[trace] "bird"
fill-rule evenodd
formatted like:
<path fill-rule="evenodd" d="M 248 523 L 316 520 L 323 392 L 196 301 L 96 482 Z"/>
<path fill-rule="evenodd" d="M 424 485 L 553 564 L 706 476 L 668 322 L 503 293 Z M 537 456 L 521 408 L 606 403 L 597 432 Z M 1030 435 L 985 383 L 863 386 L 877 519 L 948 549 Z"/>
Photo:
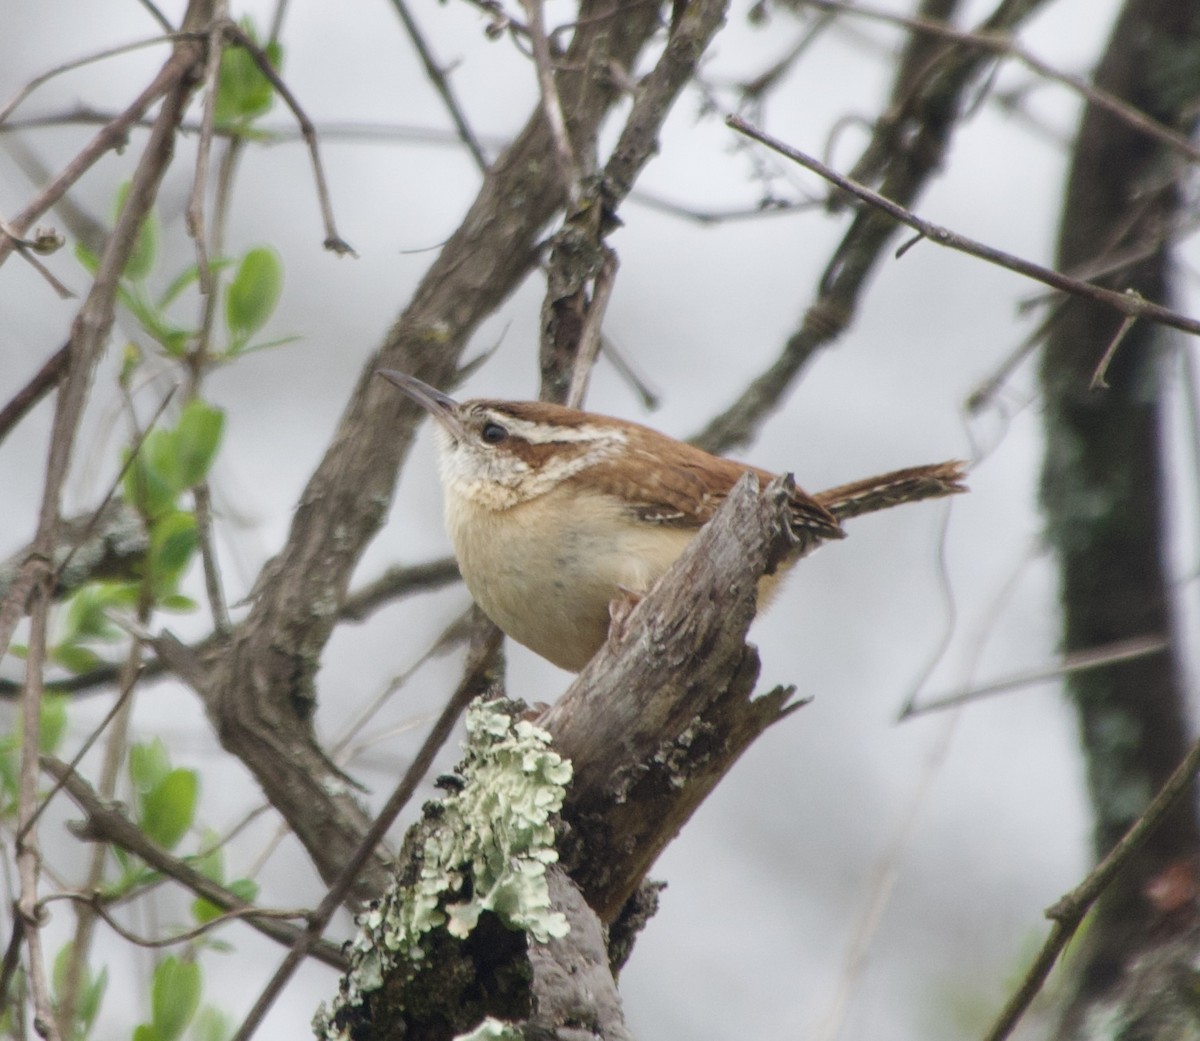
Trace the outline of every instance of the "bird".
<path fill-rule="evenodd" d="M 709 453 L 638 423 L 546 402 L 475 399 L 460 402 L 409 374 L 381 368 L 376 371 L 434 418 L 446 525 L 462 577 L 476 604 L 505 634 L 562 669 L 578 673 L 606 642 L 613 606 L 645 594 L 715 512 L 737 481 L 749 470 L 765 484 L 776 476 L 768 471 Z M 843 520 L 893 505 L 965 492 L 965 464 L 955 461 L 901 469 L 810 495 L 794 486 L 787 505 L 796 545 L 781 566 L 759 582 L 758 609 L 763 610 L 791 565 L 822 542 L 844 538 Z"/>

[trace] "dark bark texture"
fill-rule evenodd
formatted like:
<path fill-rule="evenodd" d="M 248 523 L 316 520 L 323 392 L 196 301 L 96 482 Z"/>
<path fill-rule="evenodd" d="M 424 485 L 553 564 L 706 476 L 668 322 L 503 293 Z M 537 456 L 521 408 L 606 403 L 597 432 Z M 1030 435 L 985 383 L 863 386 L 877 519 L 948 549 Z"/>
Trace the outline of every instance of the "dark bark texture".
<path fill-rule="evenodd" d="M 1114 312 L 1072 297 L 1059 305 L 1043 357 L 1041 376 L 1045 399 L 1046 448 L 1042 493 L 1050 540 L 1059 558 L 1065 650 L 1076 651 L 1132 636 L 1173 634 L 1174 624 L 1166 562 L 1167 516 L 1163 427 L 1164 363 L 1170 359 L 1166 335 L 1158 326 L 1136 325 L 1122 342 L 1108 374 L 1108 389 L 1090 389 L 1091 376 L 1122 323 Z M 1087 107 L 1073 157 L 1059 239 L 1059 266 L 1068 272 L 1106 271 L 1102 284 L 1161 300 L 1170 296 L 1170 248 L 1183 200 L 1184 161 L 1106 111 Z M 1094 822 L 1094 853 L 1100 858 L 1119 840 L 1186 753 L 1189 732 L 1178 642 L 1168 652 L 1070 677 L 1067 688 L 1077 708 Z M 1175 921 L 1151 897 L 1156 879 L 1189 863 L 1200 845 L 1193 792 L 1158 829 L 1147 848 L 1104 896 L 1077 960 L 1076 986 L 1064 1019 L 1062 1037 L 1086 1036 L 1087 1013 L 1126 985 L 1142 953 L 1163 940 L 1163 931 L 1189 926 L 1190 906 L 1174 907 Z M 1200 63 L 1200 5 L 1190 0 L 1131 0 L 1123 10 L 1095 78 L 1097 84 L 1168 125 L 1188 132 L 1195 104 Z"/>

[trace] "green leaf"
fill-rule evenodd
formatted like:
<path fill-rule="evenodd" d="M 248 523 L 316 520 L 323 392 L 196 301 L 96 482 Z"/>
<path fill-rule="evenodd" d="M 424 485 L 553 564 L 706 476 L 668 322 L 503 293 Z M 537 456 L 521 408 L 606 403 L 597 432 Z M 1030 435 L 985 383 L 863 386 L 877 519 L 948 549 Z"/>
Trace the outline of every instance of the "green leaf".
<path fill-rule="evenodd" d="M 74 642 L 80 640 L 92 640 L 111 642 L 121 637 L 121 631 L 110 621 L 110 613 L 114 607 L 129 607 L 129 599 L 123 584 L 104 582 L 89 582 L 79 588 L 70 598 L 63 627 L 62 642 Z"/>
<path fill-rule="evenodd" d="M 158 306 L 160 310 L 165 310 L 186 288 L 199 281 L 199 269 L 197 264 L 191 264 L 182 271 L 168 286 L 159 297 Z M 226 268 L 232 264 L 232 258 L 220 257 L 209 260 L 208 266 L 210 274 L 215 274 Z"/>
<path fill-rule="evenodd" d="M 128 767 L 131 783 L 138 794 L 143 795 L 161 784 L 171 769 L 169 755 L 162 739 L 157 737 L 147 742 L 137 743 L 130 749 Z"/>
<path fill-rule="evenodd" d="M 71 1036 L 81 1038 L 88 1034 L 98 1012 L 108 981 L 107 968 L 103 969 L 95 978 L 86 962 L 82 967 L 82 976 L 78 983 L 78 998 L 75 1012 L 78 1029 L 71 1030 Z M 55 958 L 52 971 L 52 988 L 57 1003 L 62 1000 L 66 984 L 73 946 L 72 942 L 67 942 L 59 951 Z"/>
<path fill-rule="evenodd" d="M 248 878 L 241 878 L 230 882 L 228 888 L 235 895 L 247 903 L 253 903 L 258 897 L 260 890 L 259 884 L 255 880 Z"/>
<path fill-rule="evenodd" d="M 244 125 L 269 111 L 273 101 L 274 90 L 269 80 L 263 74 L 252 56 L 243 47 L 229 46 L 223 53 L 218 79 L 215 118 L 218 124 L 236 123 Z M 272 68 L 279 69 L 282 63 L 282 47 L 275 41 L 263 49 Z M 257 35 L 249 19 L 242 19 L 241 26 L 251 40 L 257 42 Z"/>
<path fill-rule="evenodd" d="M 199 924 L 206 924 L 224 913 L 222 909 L 207 899 L 200 898 L 193 902 L 192 909 L 193 916 Z M 253 879 L 239 879 L 231 882 L 227 888 L 246 903 L 253 903 L 259 893 L 259 886 Z"/>
<path fill-rule="evenodd" d="M 198 776 L 194 770 L 177 768 L 170 771 L 161 782 L 144 794 L 141 801 L 141 815 L 140 826 L 152 840 L 169 850 L 174 848 L 190 828 L 193 822 L 198 792 Z"/>
<path fill-rule="evenodd" d="M 66 984 L 66 978 L 71 956 L 72 944 L 69 940 L 59 950 L 54 959 L 51 974 L 51 982 L 53 993 L 56 998 L 61 998 L 63 990 Z"/>
<path fill-rule="evenodd" d="M 227 1041 L 233 1032 L 232 1022 L 223 1012 L 212 1006 L 205 1006 L 195 1018 L 189 1035 L 195 1041 Z"/>
<path fill-rule="evenodd" d="M 244 356 L 251 353 L 287 345 L 299 341 L 302 337 L 294 335 L 290 335 L 272 340 L 255 343 L 235 351 L 230 352 L 232 356 Z"/>
<path fill-rule="evenodd" d="M 77 1008 L 77 1015 L 82 1028 L 82 1033 L 85 1037 L 89 1034 L 97 1016 L 107 987 L 108 979 L 108 969 L 104 967 L 97 976 L 93 979 L 82 989 Z"/>
<path fill-rule="evenodd" d="M 126 469 L 123 479 L 123 493 L 126 500 L 145 516 L 153 519 L 172 509 L 179 490 L 172 457 L 173 437 L 169 432 L 160 429 L 151 431 L 146 437 L 136 458 Z"/>
<path fill-rule="evenodd" d="M 166 514 L 155 521 L 150 531 L 150 548 L 147 560 L 147 572 L 156 589 L 171 590 L 190 561 L 197 547 L 197 535 L 194 514 L 184 511 L 175 511 Z"/>
<path fill-rule="evenodd" d="M 95 652 L 79 644 L 58 644 L 50 649 L 48 656 L 50 661 L 77 675 L 91 671 L 104 664 L 104 659 Z"/>
<path fill-rule="evenodd" d="M 173 956 L 164 960 L 155 971 L 152 989 L 152 1012 L 151 1021 L 158 1041 L 173 1041 L 180 1036 L 198 1008 L 202 987 L 201 967 L 193 961 L 183 961 Z"/>
<path fill-rule="evenodd" d="M 176 613 L 188 613 L 196 610 L 198 606 L 196 599 L 178 593 L 171 593 L 157 598 L 156 605 L 159 609 Z"/>
<path fill-rule="evenodd" d="M 206 828 L 201 837 L 200 845 L 205 852 L 190 859 L 189 862 L 193 868 L 209 880 L 220 884 L 224 883 L 224 851 L 219 833 L 210 828 Z"/>
<path fill-rule="evenodd" d="M 179 477 L 186 489 L 199 483 L 207 474 L 217 453 L 223 431 L 224 411 L 195 397 L 184 407 L 175 430 L 176 465 Z"/>
<path fill-rule="evenodd" d="M 266 324 L 278 302 L 283 282 L 283 269 L 278 254 L 270 248 L 260 247 L 249 251 L 244 255 L 226 294 L 226 323 L 232 339 L 238 348 Z"/>
<path fill-rule="evenodd" d="M 44 694 L 41 704 L 39 750 L 44 754 L 54 754 L 63 738 L 68 720 L 67 710 L 68 700 L 64 695 Z"/>
<path fill-rule="evenodd" d="M 100 260 L 98 256 L 81 241 L 77 241 L 74 248 L 75 256 L 88 272 L 94 276 L 98 271 Z"/>
<path fill-rule="evenodd" d="M 134 1028 L 133 1037 L 133 1041 L 161 1041 L 159 1034 L 151 1024 L 140 1024 Z"/>
<path fill-rule="evenodd" d="M 143 219 L 133 248 L 126 263 L 123 273 L 125 277 L 135 282 L 143 280 L 153 268 L 158 242 L 158 220 L 152 211 Z M 130 188 L 130 182 L 125 182 L 118 190 L 115 210 L 118 215 L 124 209 Z"/>

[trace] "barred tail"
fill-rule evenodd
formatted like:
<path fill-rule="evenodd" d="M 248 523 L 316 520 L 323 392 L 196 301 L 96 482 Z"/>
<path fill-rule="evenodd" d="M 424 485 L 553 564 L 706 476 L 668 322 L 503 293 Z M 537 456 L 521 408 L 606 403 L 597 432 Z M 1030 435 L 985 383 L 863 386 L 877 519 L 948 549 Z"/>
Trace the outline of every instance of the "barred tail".
<path fill-rule="evenodd" d="M 967 491 L 965 484 L 966 471 L 964 462 L 955 460 L 937 464 L 907 468 L 842 485 L 811 496 L 840 521 L 904 503 L 942 497 Z"/>

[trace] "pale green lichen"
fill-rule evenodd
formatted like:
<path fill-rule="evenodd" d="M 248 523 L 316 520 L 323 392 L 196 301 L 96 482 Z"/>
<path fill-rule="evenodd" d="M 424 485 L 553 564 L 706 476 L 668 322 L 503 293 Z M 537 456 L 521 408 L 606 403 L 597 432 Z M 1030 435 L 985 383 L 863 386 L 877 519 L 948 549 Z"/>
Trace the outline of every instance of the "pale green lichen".
<path fill-rule="evenodd" d="M 521 1041 L 524 1035 L 520 1029 L 513 1025 L 491 1017 L 487 1017 L 476 1027 L 468 1033 L 457 1035 L 453 1041 Z"/>
<path fill-rule="evenodd" d="M 572 765 L 550 748 L 550 734 L 527 720 L 516 720 L 498 703 L 475 703 L 466 712 L 466 759 L 460 770 L 462 787 L 444 797 L 423 841 L 419 875 L 413 884 L 396 886 L 357 919 L 361 930 L 350 950 L 352 967 L 331 1010 L 322 1005 L 313 1021 L 318 1035 L 329 1039 L 349 1037 L 338 1013 L 362 1004 L 363 996 L 379 987 L 390 972 L 415 972 L 425 955 L 421 937 L 442 925 L 453 937 L 466 938 L 486 910 L 494 913 L 509 927 L 527 932 L 537 943 L 565 935 L 569 928 L 564 914 L 552 910 L 545 872 L 558 859 L 551 817 L 561 808 Z"/>

